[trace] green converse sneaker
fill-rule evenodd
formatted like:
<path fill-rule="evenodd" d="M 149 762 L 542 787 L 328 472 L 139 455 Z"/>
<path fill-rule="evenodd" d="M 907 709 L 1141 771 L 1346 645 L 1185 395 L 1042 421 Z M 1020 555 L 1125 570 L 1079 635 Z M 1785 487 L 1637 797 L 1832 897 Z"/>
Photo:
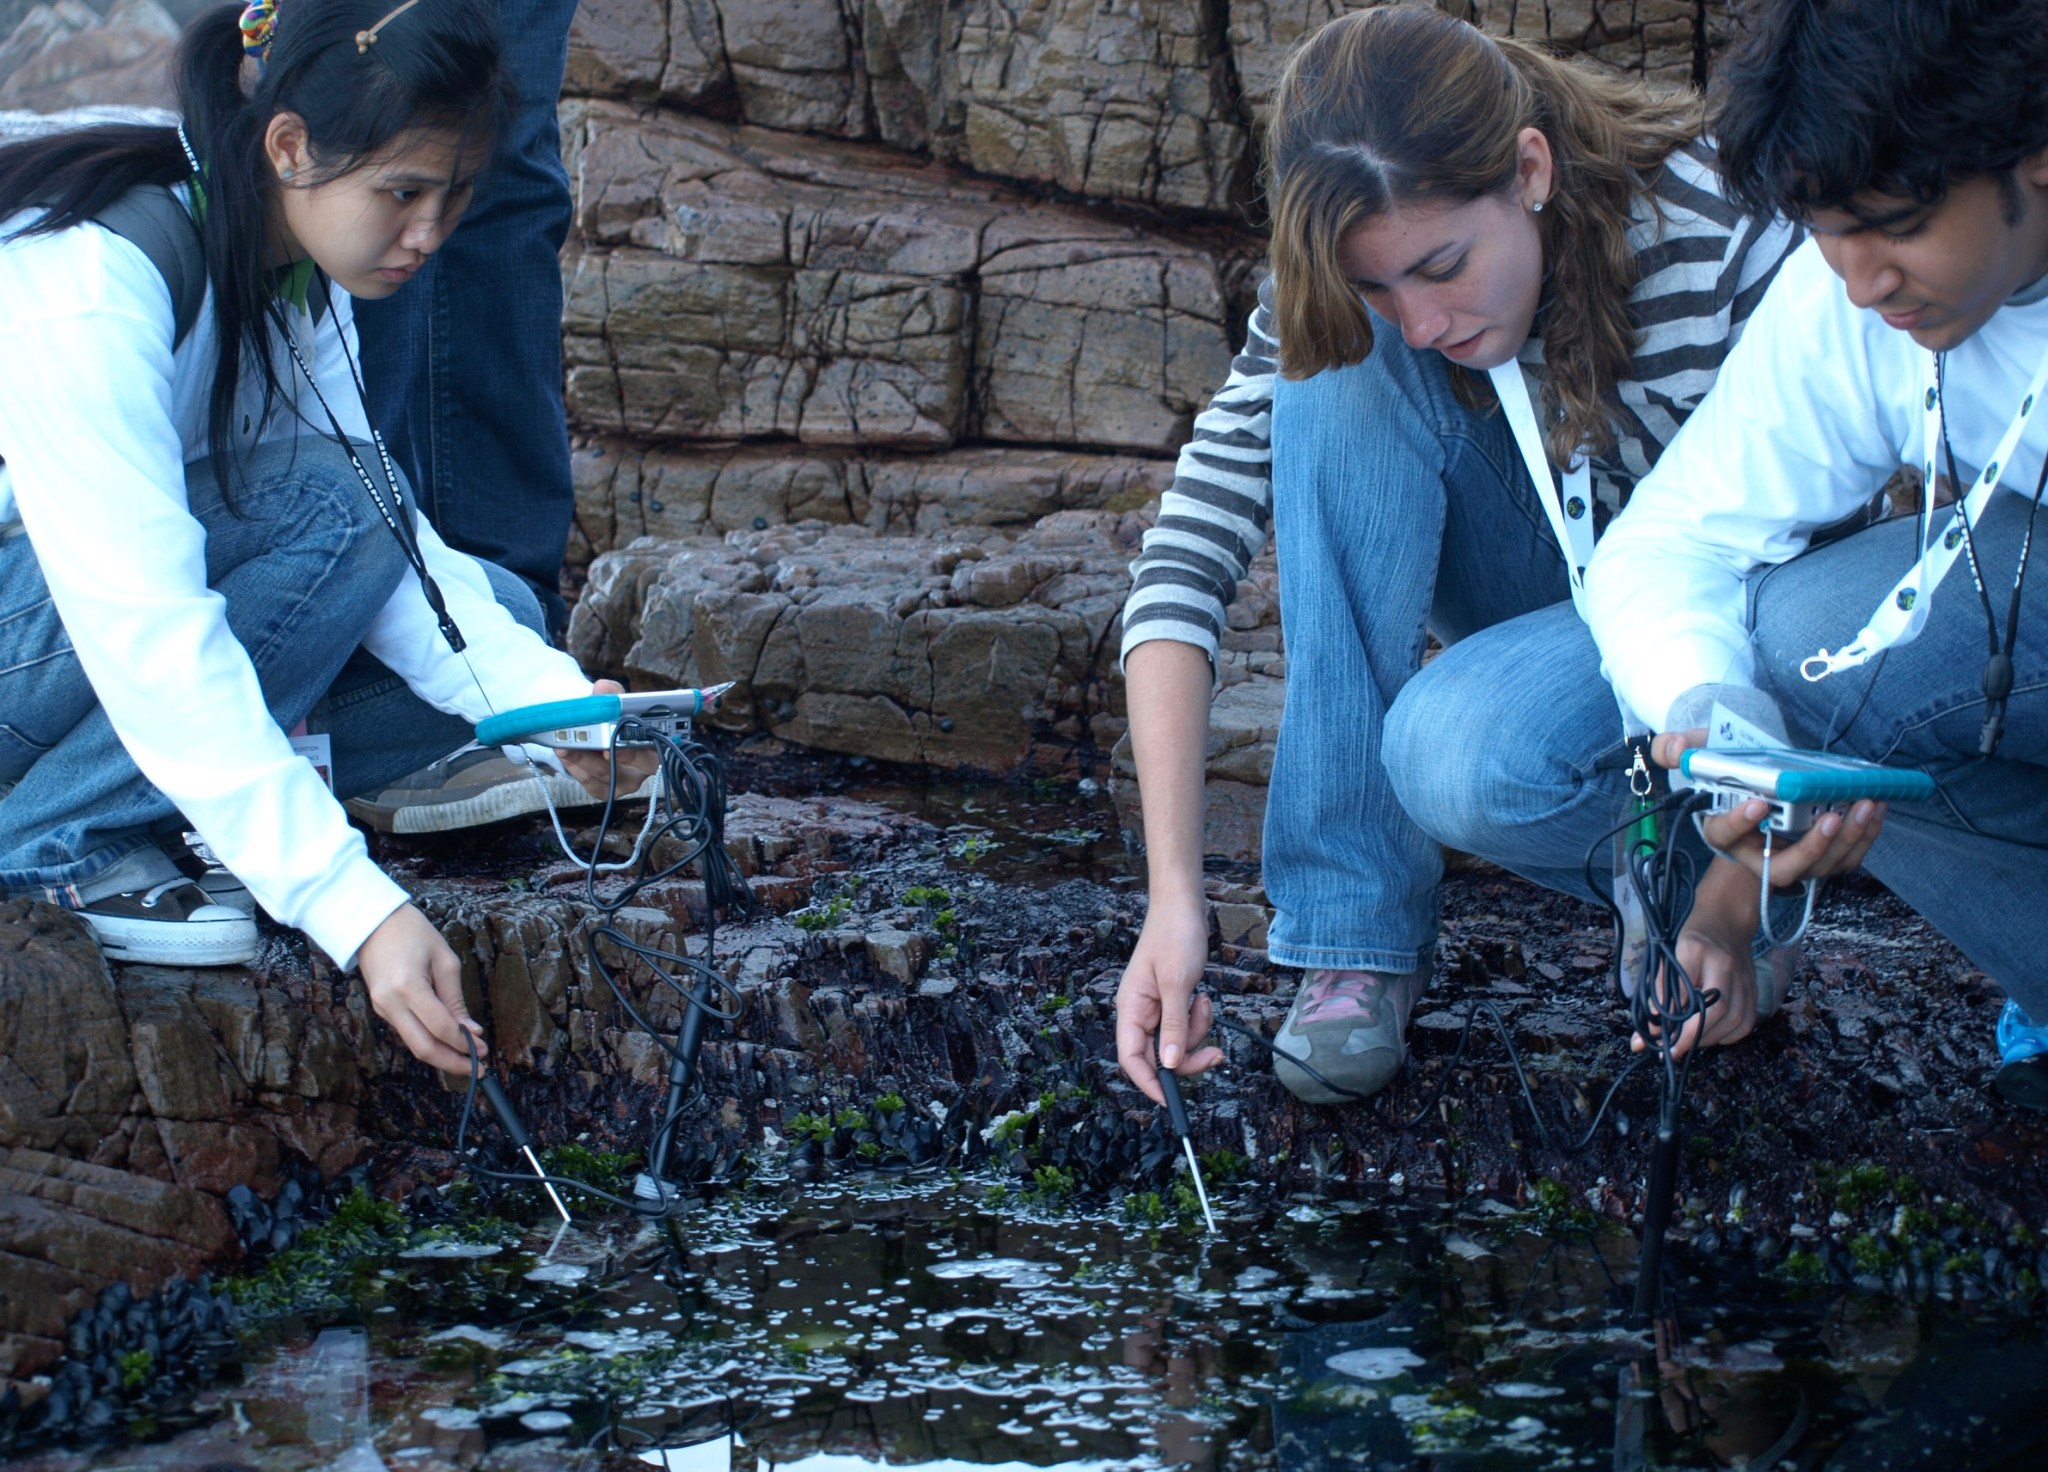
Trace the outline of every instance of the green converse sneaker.
<path fill-rule="evenodd" d="M 1306 972 L 1284 1022 L 1274 1038 L 1276 1073 L 1285 1088 L 1308 1103 L 1335 1104 L 1371 1096 L 1386 1087 L 1399 1072 L 1405 1057 L 1405 1028 L 1414 1003 L 1426 986 L 1428 970 L 1397 974 L 1359 970 L 1316 969 Z M 1339 1093 L 1286 1060 L 1291 1057 L 1304 1062 L 1330 1084 L 1349 1092 Z"/>

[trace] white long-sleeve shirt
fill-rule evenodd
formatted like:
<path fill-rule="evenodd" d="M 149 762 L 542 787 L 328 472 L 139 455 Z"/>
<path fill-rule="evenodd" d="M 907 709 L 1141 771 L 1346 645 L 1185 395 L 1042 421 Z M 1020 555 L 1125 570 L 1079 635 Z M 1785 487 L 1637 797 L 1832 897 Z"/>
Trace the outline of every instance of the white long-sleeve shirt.
<path fill-rule="evenodd" d="M 1785 264 L 1707 396 L 1600 541 L 1587 572 L 1587 618 L 1619 697 L 1651 729 L 1666 729 L 1673 701 L 1697 685 L 1755 682 L 1754 656 L 1746 627 L 1744 580 L 1754 569 L 1798 556 L 1818 529 L 1839 521 L 1870 500 L 1900 465 L 1921 463 L 1927 354 L 1874 312 L 1855 308 L 1811 240 Z M 1984 468 L 2048 349 L 2048 301 L 2030 289 L 2002 308 L 1947 357 L 1944 402 L 1950 442 L 1966 482 Z M 2000 478 L 2000 494 L 2031 494 L 2048 445 L 2048 414 L 2038 414 Z M 1841 647 L 1853 640 L 1871 609 L 1862 609 L 1857 627 L 1813 630 L 1813 649 Z M 1935 596 L 1970 597 L 1966 568 L 1951 572 Z M 1870 589 L 1871 608 L 1892 585 Z"/>
<path fill-rule="evenodd" d="M 254 667 L 226 621 L 226 601 L 207 585 L 204 527 L 188 512 L 185 466 L 207 455 L 207 406 L 217 350 L 210 301 L 174 354 L 172 298 L 162 277 L 135 245 L 95 225 L 0 244 L 0 529 L 24 528 L 84 673 L 138 769 L 176 804 L 214 852 L 278 920 L 301 928 L 343 966 L 407 895 L 369 859 L 362 837 L 268 712 Z M 407 575 L 367 629 L 363 645 L 433 706 L 474 721 L 497 709 L 588 694 L 590 685 L 573 661 L 523 628 L 495 602 L 483 570 L 416 521 L 420 549 L 469 645 L 466 664 L 447 649 L 415 578 Z M 339 288 L 317 329 L 302 312 L 288 318 L 346 434 L 367 442 L 368 422 L 342 350 L 356 351 L 351 300 Z M 286 401 L 263 423 L 257 373 L 245 371 L 235 419 L 241 445 L 329 431 L 327 418 L 280 346 Z M 34 217 L 23 214 L 0 225 L 0 239 Z"/>

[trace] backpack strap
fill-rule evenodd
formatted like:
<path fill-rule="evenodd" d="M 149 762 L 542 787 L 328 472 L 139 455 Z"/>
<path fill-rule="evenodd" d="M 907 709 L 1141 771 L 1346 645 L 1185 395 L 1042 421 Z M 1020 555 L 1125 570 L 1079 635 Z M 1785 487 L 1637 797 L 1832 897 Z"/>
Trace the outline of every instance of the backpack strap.
<path fill-rule="evenodd" d="M 174 350 L 183 343 L 197 319 L 209 284 L 198 227 L 184 203 L 165 185 L 146 185 L 132 190 L 97 213 L 93 219 L 104 228 L 138 246 L 168 285 L 174 308 Z"/>

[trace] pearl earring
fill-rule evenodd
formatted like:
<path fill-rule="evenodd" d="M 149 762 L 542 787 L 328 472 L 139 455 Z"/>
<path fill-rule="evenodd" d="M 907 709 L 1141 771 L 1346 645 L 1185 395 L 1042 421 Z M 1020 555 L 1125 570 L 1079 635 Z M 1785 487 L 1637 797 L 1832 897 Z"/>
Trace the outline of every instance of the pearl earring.
<path fill-rule="evenodd" d="M 290 166 L 283 166 L 280 171 L 280 176 L 281 180 L 288 182 L 294 179 L 296 175 L 296 169 Z M 1540 204 L 1536 207 L 1540 210 Z"/>

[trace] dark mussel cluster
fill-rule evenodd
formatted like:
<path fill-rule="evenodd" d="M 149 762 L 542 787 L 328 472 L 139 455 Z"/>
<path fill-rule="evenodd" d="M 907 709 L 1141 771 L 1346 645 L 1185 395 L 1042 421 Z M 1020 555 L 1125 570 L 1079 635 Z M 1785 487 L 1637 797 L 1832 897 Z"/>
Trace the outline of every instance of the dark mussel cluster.
<path fill-rule="evenodd" d="M 665 1164 L 668 1178 L 673 1185 L 698 1186 L 714 1183 L 731 1184 L 742 1181 L 748 1173 L 749 1161 L 744 1147 L 738 1143 L 716 1138 L 702 1139 L 677 1136 L 672 1145 Z"/>
<path fill-rule="evenodd" d="M 846 1164 L 858 1169 L 905 1170 L 945 1164 L 951 1152 L 938 1121 L 925 1111 L 907 1105 L 888 1110 L 835 1112 L 828 1116 L 831 1133 L 806 1135 L 790 1147 L 789 1168 L 798 1174 L 814 1174 L 831 1164 Z"/>
<path fill-rule="evenodd" d="M 247 1185 L 235 1185 L 224 1198 L 229 1217 L 246 1253 L 253 1259 L 261 1259 L 292 1248 L 307 1229 L 325 1220 L 358 1189 L 368 1187 L 368 1165 L 353 1166 L 326 1183 L 309 1164 L 296 1163 L 286 1169 L 284 1183 L 274 1200 L 266 1203 Z"/>
<path fill-rule="evenodd" d="M 1050 1165 L 1072 1173 L 1081 1191 L 1106 1194 L 1120 1187 L 1136 1190 L 1156 1189 L 1168 1181 L 1180 1156 L 1180 1143 L 1162 1112 L 1138 1127 L 1117 1110 L 1094 1106 L 1074 1119 L 1061 1118 L 1063 1111 L 1056 1108 L 1051 1119 L 1042 1116 L 1029 1153 L 1032 1165 Z"/>
<path fill-rule="evenodd" d="M 232 1352 L 239 1314 L 235 1301 L 208 1276 L 192 1281 L 176 1278 L 155 1294 L 139 1298 L 125 1282 L 112 1284 L 67 1326 L 64 1357 L 48 1373 L 50 1393 L 29 1405 L 11 1388 L 0 1399 L 0 1452 L 13 1452 L 44 1441 L 87 1441 L 105 1437 L 147 1420 L 161 1429 L 194 1387 L 211 1379 Z M 353 1168 L 324 1183 L 313 1166 L 302 1163 L 289 1167 L 277 1198 L 267 1203 L 245 1184 L 231 1188 L 224 1203 L 250 1265 L 295 1246 L 306 1230 L 324 1220 L 368 1178 L 367 1166 Z"/>
<path fill-rule="evenodd" d="M 94 1306 L 77 1314 L 66 1331 L 66 1355 L 49 1373 L 51 1391 L 38 1402 L 27 1406 L 11 1386 L 0 1400 L 0 1452 L 12 1453 L 46 1440 L 90 1440 L 102 1438 L 145 1418 L 163 1422 L 165 1410 L 186 1398 L 192 1388 L 209 1380 L 232 1349 L 237 1312 L 232 1300 L 205 1275 L 196 1280 L 173 1279 L 155 1294 L 139 1299 L 124 1282 L 103 1289 Z"/>

